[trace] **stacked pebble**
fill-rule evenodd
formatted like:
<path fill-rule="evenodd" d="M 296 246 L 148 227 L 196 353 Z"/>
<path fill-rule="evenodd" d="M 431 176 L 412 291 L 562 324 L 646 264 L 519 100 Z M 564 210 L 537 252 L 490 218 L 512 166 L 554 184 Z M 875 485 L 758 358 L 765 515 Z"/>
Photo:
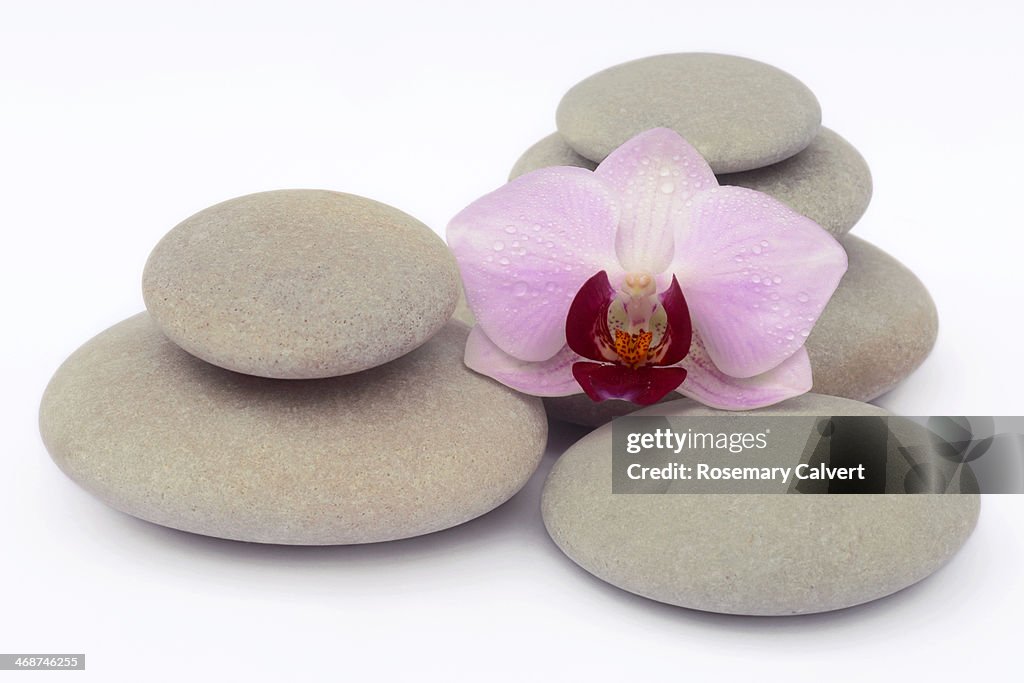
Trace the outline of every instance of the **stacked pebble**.
<path fill-rule="evenodd" d="M 556 114 L 558 131 L 533 144 L 514 165 L 509 179 L 546 166 L 566 165 L 592 169 L 613 149 L 640 132 L 655 127 L 673 127 L 705 156 L 722 185 L 737 185 L 767 193 L 814 220 L 839 239 L 849 254 L 849 270 L 807 342 L 816 392 L 868 402 L 894 387 L 922 363 L 934 345 L 938 324 L 934 303 L 920 281 L 897 260 L 865 241 L 847 234 L 867 209 L 873 186 L 868 166 L 855 148 L 837 133 L 820 125 L 821 113 L 817 99 L 802 82 L 774 67 L 752 60 L 720 54 L 686 53 L 651 57 L 615 66 L 583 80 L 564 95 Z M 637 408 L 632 404 L 621 402 L 594 403 L 584 395 L 544 400 L 551 417 L 594 427 Z M 455 316 L 471 325 L 470 313 L 461 305 Z"/>
<path fill-rule="evenodd" d="M 425 225 L 392 207 L 355 195 L 313 190 L 283 190 L 240 197 L 201 211 L 178 225 L 155 247 L 144 271 L 143 292 L 148 311 L 115 325 L 85 344 L 60 367 L 45 391 L 40 412 L 41 433 L 51 456 L 70 477 L 112 507 L 162 525 L 216 537 L 266 543 L 314 545 L 376 542 L 420 535 L 460 524 L 500 505 L 522 487 L 540 463 L 548 427 L 542 404 L 466 369 L 461 359 L 469 328 L 450 319 L 458 294 L 457 266 L 443 242 Z"/>

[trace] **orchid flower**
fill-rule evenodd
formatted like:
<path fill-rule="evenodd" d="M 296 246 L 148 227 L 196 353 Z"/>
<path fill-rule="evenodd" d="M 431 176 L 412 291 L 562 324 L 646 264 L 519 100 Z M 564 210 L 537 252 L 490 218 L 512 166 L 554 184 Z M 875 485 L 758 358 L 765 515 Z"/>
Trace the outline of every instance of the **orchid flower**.
<path fill-rule="evenodd" d="M 521 392 L 538 396 L 563 396 L 584 392 L 596 401 L 614 398 L 652 404 L 674 390 L 714 408 L 740 410 L 766 406 L 803 393 L 811 388 L 811 369 L 804 342 L 847 268 L 846 252 L 822 227 L 767 195 L 741 187 L 721 186 L 700 153 L 674 131 L 658 128 L 641 133 L 612 152 L 593 172 L 575 167 L 550 167 L 527 173 L 466 207 L 448 225 L 447 238 L 461 270 L 467 302 L 476 319 L 464 352 L 467 366 Z"/>

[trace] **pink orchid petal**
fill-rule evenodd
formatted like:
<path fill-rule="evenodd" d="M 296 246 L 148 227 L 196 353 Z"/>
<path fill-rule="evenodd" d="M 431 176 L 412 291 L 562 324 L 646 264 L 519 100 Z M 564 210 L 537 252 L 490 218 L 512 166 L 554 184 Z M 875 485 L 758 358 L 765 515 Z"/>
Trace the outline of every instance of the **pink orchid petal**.
<path fill-rule="evenodd" d="M 687 376 L 687 371 L 680 367 L 659 367 L 645 366 L 634 368 L 621 365 L 610 365 L 588 362 L 577 362 L 572 365 L 572 373 L 586 394 L 596 402 L 611 399 L 627 400 L 640 405 L 649 405 L 655 403 L 679 386 Z"/>
<path fill-rule="evenodd" d="M 565 331 L 567 344 L 570 349 L 581 356 L 592 360 L 603 361 L 613 361 L 617 359 L 608 325 L 608 308 L 616 294 L 604 270 L 593 276 L 584 283 L 573 299 L 566 318 Z"/>
<path fill-rule="evenodd" d="M 700 328 L 707 353 L 721 371 L 734 377 L 753 377 L 772 369 L 799 350 L 847 268 L 847 256 L 838 242 L 820 226 L 767 195 L 744 188 L 725 186 L 694 195 L 688 221 L 676 230 L 676 257 L 672 267 L 685 293 L 695 327 Z"/>
<path fill-rule="evenodd" d="M 802 346 L 779 365 L 760 375 L 741 379 L 729 376 L 716 367 L 709 356 L 699 335 L 695 332 L 689 355 L 680 365 L 688 371 L 687 379 L 676 391 L 710 407 L 728 410 L 746 410 L 768 406 L 805 393 L 810 390 L 812 383 L 811 365 L 806 350 Z"/>
<path fill-rule="evenodd" d="M 692 337 L 692 324 L 686 301 L 677 279 L 674 275 L 668 289 L 659 295 L 659 299 L 666 313 L 666 326 L 662 333 L 658 346 L 653 352 L 651 360 L 654 365 L 664 366 L 677 364 L 686 356 L 690 349 Z"/>
<path fill-rule="evenodd" d="M 663 272 L 672 261 L 674 236 L 672 225 L 686 218 L 685 203 L 694 193 L 718 186 L 715 175 L 700 154 L 676 132 L 665 128 L 655 128 L 637 135 L 613 151 L 594 172 L 616 192 L 621 201 L 621 215 L 616 243 L 618 258 L 626 270 L 657 274 Z"/>
<path fill-rule="evenodd" d="M 565 346 L 549 359 L 538 362 L 522 361 L 505 353 L 486 336 L 478 324 L 471 329 L 467 342 L 464 359 L 468 367 L 520 392 L 536 396 L 564 396 L 581 393 L 581 389 L 572 373 L 572 364 L 581 358 Z"/>
<path fill-rule="evenodd" d="M 597 271 L 610 270 L 614 276 L 621 272 L 615 254 L 615 234 L 619 216 L 616 202 L 605 183 L 588 170 L 569 167 L 551 167 L 525 174 L 471 204 L 453 219 L 447 229 L 448 242 L 459 264 L 469 306 L 486 335 L 505 352 L 525 361 L 540 361 L 553 357 L 565 344 L 565 320 L 570 304 L 583 283 Z"/>

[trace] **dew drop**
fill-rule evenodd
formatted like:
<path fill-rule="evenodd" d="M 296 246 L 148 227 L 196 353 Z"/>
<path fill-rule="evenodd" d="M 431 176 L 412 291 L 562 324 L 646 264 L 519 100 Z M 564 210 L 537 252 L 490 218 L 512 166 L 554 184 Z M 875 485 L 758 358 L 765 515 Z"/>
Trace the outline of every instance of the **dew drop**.
<path fill-rule="evenodd" d="M 669 166 L 666 166 L 661 168 L 659 172 L 660 176 L 665 177 L 669 176 L 671 174 L 672 170 Z"/>
<path fill-rule="evenodd" d="M 501 251 L 503 250 L 505 246 L 503 242 L 501 241 L 495 241 L 493 245 L 494 252 L 495 251 Z"/>
<path fill-rule="evenodd" d="M 798 302 L 803 303 L 807 303 L 809 300 L 809 296 L 804 292 L 799 292 L 796 297 Z"/>
<path fill-rule="evenodd" d="M 795 335 L 791 332 L 787 332 L 784 337 L 788 340 L 793 340 Z"/>
<path fill-rule="evenodd" d="M 516 282 L 513 286 L 513 294 L 516 296 L 524 296 L 528 291 L 529 287 L 525 282 L 519 281 L 521 282 Z"/>
<path fill-rule="evenodd" d="M 517 232 L 517 228 L 513 225 L 507 225 L 505 228 L 505 232 L 509 234 L 514 234 Z"/>
<path fill-rule="evenodd" d="M 759 283 L 762 281 L 761 280 L 760 276 L 756 275 L 754 275 L 750 280 L 754 283 Z"/>
<path fill-rule="evenodd" d="M 666 181 L 661 185 L 660 189 L 662 193 L 666 194 L 670 194 L 674 192 L 675 187 L 674 183 L 670 181 Z"/>
<path fill-rule="evenodd" d="M 781 284 L 783 280 L 780 276 L 774 276 L 772 279 L 775 284 Z"/>
<path fill-rule="evenodd" d="M 754 245 L 751 249 L 751 251 L 755 254 L 761 254 L 762 250 L 761 246 L 759 245 Z"/>

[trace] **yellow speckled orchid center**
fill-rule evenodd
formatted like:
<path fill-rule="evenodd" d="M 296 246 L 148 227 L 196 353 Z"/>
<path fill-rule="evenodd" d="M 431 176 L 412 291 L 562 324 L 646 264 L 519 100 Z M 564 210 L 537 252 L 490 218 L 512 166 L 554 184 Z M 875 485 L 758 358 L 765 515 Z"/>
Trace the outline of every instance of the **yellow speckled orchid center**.
<path fill-rule="evenodd" d="M 622 362 L 632 367 L 646 363 L 648 351 L 653 337 L 652 333 L 642 329 L 637 333 L 628 333 L 620 329 L 616 329 L 614 345 L 617 354 Z"/>

